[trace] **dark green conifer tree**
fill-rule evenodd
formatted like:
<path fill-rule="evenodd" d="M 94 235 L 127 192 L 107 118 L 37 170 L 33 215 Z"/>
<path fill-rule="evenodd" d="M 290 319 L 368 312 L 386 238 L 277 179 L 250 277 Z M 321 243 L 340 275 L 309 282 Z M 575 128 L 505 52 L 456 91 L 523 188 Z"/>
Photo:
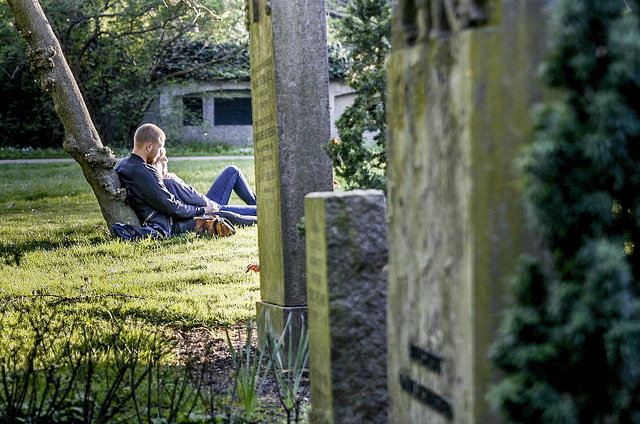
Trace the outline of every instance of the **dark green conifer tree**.
<path fill-rule="evenodd" d="M 386 182 L 386 133 L 385 116 L 386 82 L 385 59 L 390 50 L 391 20 L 391 0 L 354 0 L 349 3 L 339 28 L 337 37 L 348 52 L 348 64 L 346 72 L 346 79 L 349 85 L 357 93 L 354 103 L 348 107 L 336 122 L 340 140 L 333 140 L 325 145 L 325 149 L 332 159 L 336 175 L 345 179 L 348 188 L 371 188 L 384 189 Z M 373 143 L 367 143 L 367 133 L 373 134 Z"/>
<path fill-rule="evenodd" d="M 640 423 L 640 58 L 640 4 L 622 0 L 557 0 L 552 13 L 550 55 L 542 70 L 543 80 L 554 92 L 555 102 L 546 104 L 537 111 L 535 140 L 524 161 L 525 194 L 534 228 L 544 241 L 545 259 L 526 259 L 514 280 L 514 302 L 505 312 L 499 336 L 492 349 L 491 358 L 503 374 L 502 380 L 491 388 L 490 400 L 504 411 L 510 422 L 527 423 Z"/>

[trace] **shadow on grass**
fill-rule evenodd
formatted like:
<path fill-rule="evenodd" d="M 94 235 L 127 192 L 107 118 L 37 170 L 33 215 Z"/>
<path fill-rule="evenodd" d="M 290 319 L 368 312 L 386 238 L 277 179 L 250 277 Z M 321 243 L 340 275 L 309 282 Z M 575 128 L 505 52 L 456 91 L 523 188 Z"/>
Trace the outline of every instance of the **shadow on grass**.
<path fill-rule="evenodd" d="M 106 228 L 99 226 L 89 231 L 83 226 L 62 232 L 55 234 L 50 234 L 40 239 L 35 239 L 19 242 L 0 242 L 0 265 L 15 266 L 20 266 L 21 259 L 27 254 L 36 251 L 52 251 L 64 248 L 70 248 L 80 246 L 96 247 L 102 244 L 117 243 L 129 243 L 133 244 L 149 242 L 164 246 L 177 246 L 189 244 L 193 241 L 194 236 L 190 234 L 184 234 L 164 239 L 141 240 L 135 241 L 122 241 L 108 234 Z M 78 234 L 86 235 L 90 231 L 94 233 L 79 239 Z"/>
<path fill-rule="evenodd" d="M 86 244 L 86 242 L 76 242 L 69 240 L 65 240 L 61 241 L 33 241 L 18 243 L 0 243 L 0 263 L 10 266 L 20 266 L 21 259 L 28 253 L 39 250 L 50 251 L 62 248 L 67 248 L 75 245 Z M 96 239 L 92 244 L 96 245 L 103 240 Z"/>
<path fill-rule="evenodd" d="M 203 327 L 214 328 L 236 324 L 237 322 L 225 321 L 211 314 L 206 321 L 194 316 L 177 311 L 171 311 L 170 308 L 156 309 L 150 309 L 136 306 L 130 307 L 117 307 L 107 310 L 101 312 L 103 319 L 130 320 L 137 320 L 163 326 L 169 327 L 175 330 L 184 331 L 188 331 Z"/>
<path fill-rule="evenodd" d="M 150 299 L 141 297 L 121 295 L 90 295 L 68 296 L 41 294 L 10 296 L 0 296 L 0 311 L 12 310 L 27 314 L 43 307 L 62 312 L 69 318 L 83 313 L 91 316 L 98 321 L 111 322 L 127 322 L 135 327 L 144 323 L 150 325 L 170 328 L 176 331 L 188 331 L 200 328 L 214 328 L 236 324 L 242 320 L 230 321 L 221 319 L 212 314 L 205 320 L 195 314 L 189 314 L 182 310 L 173 310 L 169 307 L 159 308 L 149 308 L 124 302 L 128 300 Z"/>
<path fill-rule="evenodd" d="M 20 266 L 20 261 L 24 255 L 34 251 L 51 251 L 63 248 L 68 248 L 83 245 L 96 246 L 106 241 L 104 236 L 97 235 L 81 240 L 74 240 L 68 237 L 68 233 L 64 233 L 62 240 L 58 239 L 49 239 L 33 240 L 21 242 L 0 242 L 0 264 Z"/>

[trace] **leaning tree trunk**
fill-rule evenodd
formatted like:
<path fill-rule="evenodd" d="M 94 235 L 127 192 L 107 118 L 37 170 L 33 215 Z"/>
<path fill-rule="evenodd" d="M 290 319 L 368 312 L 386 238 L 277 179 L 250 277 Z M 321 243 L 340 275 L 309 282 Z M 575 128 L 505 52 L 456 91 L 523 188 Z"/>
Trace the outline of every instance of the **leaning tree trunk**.
<path fill-rule="evenodd" d="M 43 90 L 50 94 L 54 103 L 54 109 L 63 123 L 65 131 L 64 149 L 80 164 L 86 179 L 92 188 L 100 206 L 103 215 L 110 230 L 114 222 L 140 224 L 134 212 L 125 202 L 126 192 L 121 186 L 114 168 L 116 161 L 111 149 L 103 145 L 94 126 L 75 80 L 65 59 L 59 43 L 40 5 L 38 0 L 7 0 L 15 17 L 16 26 L 29 45 L 26 52 L 32 73 L 36 75 Z"/>

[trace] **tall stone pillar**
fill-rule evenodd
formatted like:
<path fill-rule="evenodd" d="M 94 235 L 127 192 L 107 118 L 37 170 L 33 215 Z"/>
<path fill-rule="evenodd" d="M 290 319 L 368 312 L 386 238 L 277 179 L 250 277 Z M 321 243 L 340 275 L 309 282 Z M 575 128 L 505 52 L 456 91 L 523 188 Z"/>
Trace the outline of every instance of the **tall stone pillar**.
<path fill-rule="evenodd" d="M 306 312 L 305 240 L 298 233 L 297 226 L 304 214 L 304 197 L 307 193 L 332 190 L 332 166 L 329 157 L 320 147 L 330 139 L 328 66 L 326 42 L 325 0 L 247 0 L 247 20 L 250 36 L 251 79 L 258 219 L 261 297 L 258 307 L 259 316 L 268 309 L 277 332 L 291 311 Z"/>
<path fill-rule="evenodd" d="M 530 240 L 524 232 L 525 213 L 519 200 L 517 158 L 531 138 L 530 109 L 543 93 L 534 75 L 544 51 L 546 19 L 544 1 L 399 0 L 394 13 L 393 47 L 388 68 L 389 100 L 388 195 L 390 256 L 388 298 L 388 378 L 390 394 L 390 421 L 394 423 L 498 423 L 501 419 L 489 409 L 485 396 L 495 374 L 486 356 L 498 325 L 506 288 L 520 254 L 526 251 Z"/>

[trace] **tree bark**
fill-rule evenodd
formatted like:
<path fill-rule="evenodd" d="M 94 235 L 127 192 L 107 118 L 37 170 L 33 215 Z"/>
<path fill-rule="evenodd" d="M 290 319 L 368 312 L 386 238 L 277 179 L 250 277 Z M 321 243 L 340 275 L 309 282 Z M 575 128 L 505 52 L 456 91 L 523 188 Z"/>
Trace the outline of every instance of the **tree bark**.
<path fill-rule="evenodd" d="M 37 0 L 7 0 L 15 18 L 16 27 L 28 43 L 26 52 L 32 73 L 37 77 L 42 89 L 51 95 L 54 103 L 54 109 L 63 123 L 65 134 L 63 148 L 80 164 L 86 180 L 92 188 L 100 206 L 102 214 L 109 228 L 116 222 L 139 225 L 139 221 L 133 210 L 125 203 L 126 190 L 122 188 L 114 168 L 116 163 L 115 156 L 110 148 L 103 145 L 92 121 L 74 77 L 66 61 L 57 38 Z"/>

